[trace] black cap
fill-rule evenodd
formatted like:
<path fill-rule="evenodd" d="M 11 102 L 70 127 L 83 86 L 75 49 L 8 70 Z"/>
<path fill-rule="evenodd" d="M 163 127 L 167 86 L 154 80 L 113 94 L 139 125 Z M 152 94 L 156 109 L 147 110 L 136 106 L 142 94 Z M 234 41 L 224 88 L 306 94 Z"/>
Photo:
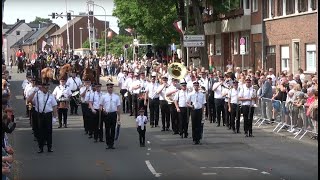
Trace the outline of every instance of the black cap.
<path fill-rule="evenodd" d="M 168 79 L 168 77 L 164 76 L 162 76 L 162 79 Z"/>
<path fill-rule="evenodd" d="M 110 81 L 109 80 L 106 84 L 106 86 L 113 86 L 114 84 Z"/>
<path fill-rule="evenodd" d="M 181 82 L 180 85 L 187 85 L 187 83 L 185 82 Z"/>
<path fill-rule="evenodd" d="M 236 79 L 235 81 L 234 79 L 233 84 L 238 84 L 239 83 Z"/>
<path fill-rule="evenodd" d="M 198 81 L 194 81 L 193 84 L 194 85 L 199 85 L 199 82 Z"/>
<path fill-rule="evenodd" d="M 99 83 L 95 83 L 95 86 L 101 86 L 103 85 Z"/>

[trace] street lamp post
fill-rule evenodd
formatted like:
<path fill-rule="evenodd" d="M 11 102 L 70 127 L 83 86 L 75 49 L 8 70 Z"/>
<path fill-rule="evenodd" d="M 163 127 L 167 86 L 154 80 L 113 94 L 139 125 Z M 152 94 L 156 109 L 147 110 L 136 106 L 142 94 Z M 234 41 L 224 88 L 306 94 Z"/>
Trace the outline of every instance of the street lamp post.
<path fill-rule="evenodd" d="M 69 31 L 69 22 L 67 19 L 67 39 L 68 53 L 69 55 L 70 50 L 70 46 Z M 65 0 L 66 14 L 68 13 L 67 4 L 67 0 Z"/>
<path fill-rule="evenodd" d="M 73 37 L 73 41 L 71 42 L 73 42 L 72 46 L 73 44 L 72 49 L 76 49 L 74 47 L 74 21 L 72 24 L 73 32 L 72 37 L 73 35 L 72 39 Z M 71 14 L 74 15 L 74 11 L 72 10 L 68 10 L 73 13 Z"/>
<path fill-rule="evenodd" d="M 82 32 L 83 28 L 81 27 L 79 28 L 80 32 L 80 46 L 82 49 L 82 40 L 83 36 L 82 38 Z"/>
<path fill-rule="evenodd" d="M 93 1 L 90 1 L 86 3 L 97 6 L 103 9 L 103 10 L 105 14 L 105 28 L 104 26 L 105 31 L 104 29 L 105 35 L 104 39 L 105 45 L 105 50 L 104 53 L 106 57 L 106 41 L 107 31 L 106 33 L 107 29 L 106 23 L 107 25 L 106 20 L 106 18 L 107 16 L 105 8 L 92 2 Z"/>

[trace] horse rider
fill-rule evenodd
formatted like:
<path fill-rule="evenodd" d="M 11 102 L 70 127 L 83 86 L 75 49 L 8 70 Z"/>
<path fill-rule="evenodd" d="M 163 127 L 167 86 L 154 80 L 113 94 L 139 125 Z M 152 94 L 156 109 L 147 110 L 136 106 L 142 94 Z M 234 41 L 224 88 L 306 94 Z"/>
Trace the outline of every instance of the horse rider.
<path fill-rule="evenodd" d="M 75 99 L 79 97 L 79 92 L 81 85 L 82 87 L 82 82 L 80 78 L 76 76 L 76 72 L 74 71 L 70 73 L 71 77 L 69 77 L 66 83 L 67 87 L 68 86 L 72 93 L 78 92 L 78 94 L 72 95 L 72 98 L 70 100 L 70 115 L 73 115 L 74 112 L 77 116 L 78 114 L 78 105 Z"/>
<path fill-rule="evenodd" d="M 57 117 L 57 102 L 54 97 L 53 95 L 48 92 L 49 86 L 49 84 L 42 84 L 39 88 L 39 90 L 35 89 L 33 93 L 28 97 L 28 102 L 30 102 L 34 105 L 38 123 L 38 134 L 37 134 L 39 150 L 38 153 L 43 153 L 43 148 L 46 141 L 47 144 L 48 152 L 53 152 L 52 147 L 52 119 Z"/>
<path fill-rule="evenodd" d="M 60 85 L 55 88 L 52 94 L 56 99 L 58 103 L 58 111 L 59 127 L 57 128 L 61 128 L 62 126 L 62 120 L 63 118 L 63 123 L 65 128 L 67 128 L 67 114 L 69 106 L 69 100 L 72 94 L 70 89 L 69 88 L 66 84 L 66 76 L 61 76 L 60 79 Z"/>

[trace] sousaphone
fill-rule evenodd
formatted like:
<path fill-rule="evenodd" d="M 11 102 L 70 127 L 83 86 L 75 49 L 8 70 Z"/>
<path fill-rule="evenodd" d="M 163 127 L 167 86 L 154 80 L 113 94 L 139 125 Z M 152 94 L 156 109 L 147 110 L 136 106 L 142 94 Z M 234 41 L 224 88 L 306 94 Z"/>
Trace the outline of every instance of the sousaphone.
<path fill-rule="evenodd" d="M 168 68 L 168 72 L 170 75 L 171 76 L 176 79 L 180 79 L 179 80 L 184 78 L 187 74 L 187 68 L 183 65 L 180 63 L 171 63 Z"/>

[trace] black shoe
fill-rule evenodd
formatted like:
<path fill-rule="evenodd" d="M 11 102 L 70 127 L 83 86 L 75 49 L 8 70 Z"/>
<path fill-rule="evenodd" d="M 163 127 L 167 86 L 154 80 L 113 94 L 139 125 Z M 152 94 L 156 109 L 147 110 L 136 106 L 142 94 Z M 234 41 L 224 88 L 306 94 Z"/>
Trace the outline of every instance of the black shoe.
<path fill-rule="evenodd" d="M 215 127 L 220 127 L 220 124 L 219 124 Z"/>
<path fill-rule="evenodd" d="M 168 131 L 171 129 L 167 128 L 164 130 Z"/>
<path fill-rule="evenodd" d="M 154 128 L 154 125 L 151 125 L 151 128 Z"/>
<path fill-rule="evenodd" d="M 185 135 L 184 138 L 188 138 L 188 135 Z"/>
<path fill-rule="evenodd" d="M 88 131 L 85 131 L 85 135 L 89 134 L 88 133 Z"/>
<path fill-rule="evenodd" d="M 145 147 L 145 144 L 142 144 L 142 147 Z"/>
<path fill-rule="evenodd" d="M 234 129 L 233 132 L 233 134 L 236 134 L 237 133 Z"/>
<path fill-rule="evenodd" d="M 90 139 L 93 138 L 92 134 L 91 136 L 90 134 L 88 138 Z"/>
<path fill-rule="evenodd" d="M 109 147 L 109 149 L 116 149 L 114 148 L 116 147 L 113 146 Z"/>
<path fill-rule="evenodd" d="M 128 115 L 131 116 L 133 116 L 133 114 Z"/>
<path fill-rule="evenodd" d="M 173 133 L 174 135 L 179 134 L 178 132 L 175 132 Z"/>
<path fill-rule="evenodd" d="M 141 145 L 140 143 L 140 147 L 143 147 L 142 143 Z"/>
<path fill-rule="evenodd" d="M 58 128 L 62 128 L 62 124 L 61 126 L 60 124 Z"/>
<path fill-rule="evenodd" d="M 237 133 L 241 134 L 242 133 L 238 130 L 237 129 Z"/>
<path fill-rule="evenodd" d="M 180 137 L 183 138 L 183 135 L 181 134 L 180 133 Z"/>
<path fill-rule="evenodd" d="M 48 152 L 52 152 L 54 151 L 50 148 L 48 148 Z"/>
<path fill-rule="evenodd" d="M 94 143 L 97 143 L 99 141 L 96 139 L 95 138 Z"/>
<path fill-rule="evenodd" d="M 251 134 L 249 134 L 249 137 L 255 137 Z"/>
<path fill-rule="evenodd" d="M 163 131 L 165 131 L 165 129 L 160 130 Z"/>
<path fill-rule="evenodd" d="M 225 126 L 225 124 L 222 125 Z"/>
<path fill-rule="evenodd" d="M 68 128 L 66 124 L 65 123 L 64 128 Z"/>
<path fill-rule="evenodd" d="M 103 142 L 105 141 L 100 139 L 99 142 Z"/>
<path fill-rule="evenodd" d="M 245 136 L 245 137 L 249 137 L 247 133 Z"/>
<path fill-rule="evenodd" d="M 43 148 L 39 148 L 38 152 L 36 153 L 43 153 L 43 151 L 44 153 Z"/>
<path fill-rule="evenodd" d="M 210 121 L 210 123 L 213 123 L 213 121 Z"/>

